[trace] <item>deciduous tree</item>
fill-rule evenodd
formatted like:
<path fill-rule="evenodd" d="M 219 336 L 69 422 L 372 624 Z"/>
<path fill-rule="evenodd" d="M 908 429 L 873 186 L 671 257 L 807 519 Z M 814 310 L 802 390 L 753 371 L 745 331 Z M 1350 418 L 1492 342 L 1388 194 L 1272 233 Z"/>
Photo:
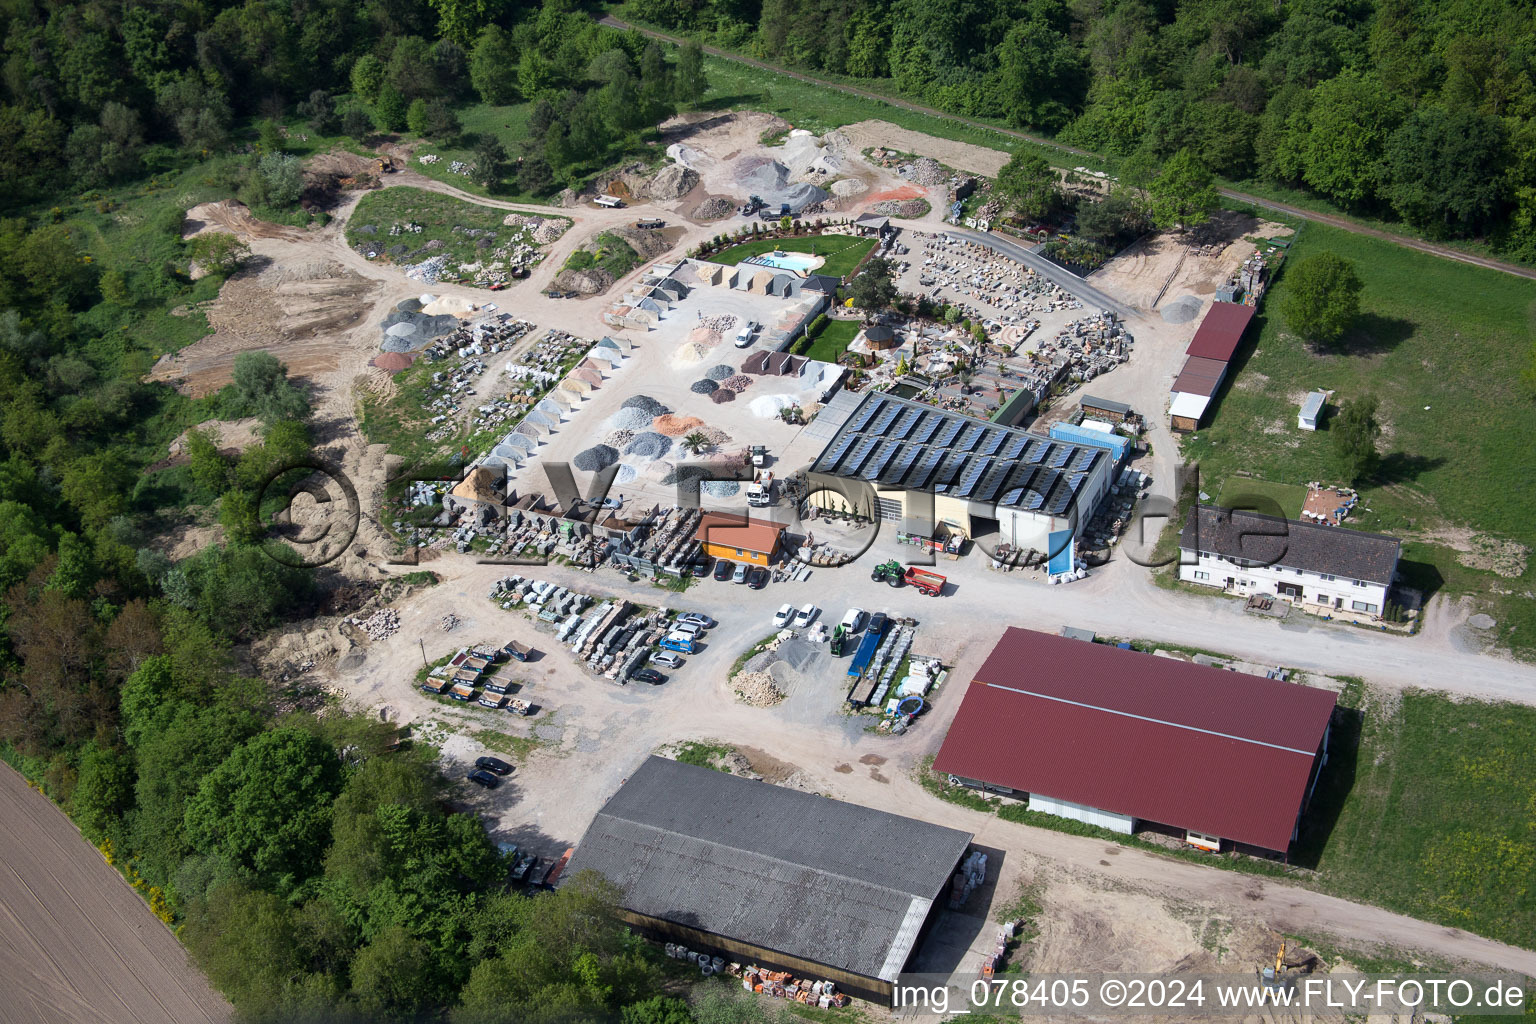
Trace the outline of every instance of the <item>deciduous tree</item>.
<path fill-rule="evenodd" d="M 1336 469 L 1341 480 L 1347 485 L 1352 485 L 1368 476 L 1378 462 L 1375 442 L 1381 431 L 1376 419 L 1377 401 L 1373 395 L 1363 395 L 1346 404 L 1341 415 L 1335 418 L 1330 425 Z"/>
<path fill-rule="evenodd" d="M 1325 345 L 1339 343 L 1359 312 L 1359 301 L 1363 286 L 1352 262 L 1334 253 L 1325 251 L 1302 260 L 1287 271 L 1283 284 L 1284 294 L 1280 304 L 1281 312 L 1292 331 L 1309 341 Z"/>
<path fill-rule="evenodd" d="M 1215 208 L 1218 198 L 1211 174 L 1188 149 L 1181 149 L 1166 162 L 1161 171 L 1148 187 L 1153 222 L 1160 228 L 1176 227 L 1181 231 L 1208 219 L 1210 211 Z"/>
<path fill-rule="evenodd" d="M 994 189 L 1011 208 L 1029 220 L 1044 216 L 1059 198 L 1058 179 L 1054 170 L 1043 157 L 1021 150 L 1013 154 L 997 176 Z"/>

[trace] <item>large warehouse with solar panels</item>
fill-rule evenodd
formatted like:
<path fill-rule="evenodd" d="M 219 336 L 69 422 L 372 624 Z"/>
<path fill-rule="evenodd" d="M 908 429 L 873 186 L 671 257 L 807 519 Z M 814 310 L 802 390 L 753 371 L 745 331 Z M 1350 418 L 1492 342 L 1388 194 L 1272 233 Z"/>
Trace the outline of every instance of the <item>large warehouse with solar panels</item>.
<path fill-rule="evenodd" d="M 809 504 L 827 510 L 876 517 L 915 537 L 960 535 L 1050 555 L 1049 572 L 1062 573 L 1073 570 L 1077 539 L 1114 479 L 1114 455 L 1106 448 L 1050 438 L 877 392 L 850 394 L 838 394 L 807 428 L 806 434 L 828 442 L 811 466 Z"/>

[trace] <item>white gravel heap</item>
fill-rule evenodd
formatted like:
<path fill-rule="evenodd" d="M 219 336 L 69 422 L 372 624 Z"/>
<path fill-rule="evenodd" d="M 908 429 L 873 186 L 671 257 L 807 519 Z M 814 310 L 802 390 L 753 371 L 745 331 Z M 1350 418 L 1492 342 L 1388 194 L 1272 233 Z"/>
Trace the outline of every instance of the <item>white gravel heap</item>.
<path fill-rule="evenodd" d="M 394 634 L 399 628 L 399 615 L 393 608 L 382 608 L 366 619 L 355 617 L 347 619 L 349 623 L 358 627 L 372 640 L 376 641 L 385 639 Z"/>

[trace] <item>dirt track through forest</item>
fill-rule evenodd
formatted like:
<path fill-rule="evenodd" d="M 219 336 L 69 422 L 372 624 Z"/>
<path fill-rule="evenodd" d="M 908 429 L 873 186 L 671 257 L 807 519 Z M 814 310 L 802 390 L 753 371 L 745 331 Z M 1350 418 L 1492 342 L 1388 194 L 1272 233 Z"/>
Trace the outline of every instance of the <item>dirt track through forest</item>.
<path fill-rule="evenodd" d="M 5 995 L 0 1020 L 22 1024 L 97 1024 L 107 1021 L 123 1024 L 211 1024 L 231 1020 L 232 1008 L 208 985 L 170 931 L 153 916 L 144 902 L 83 838 L 64 815 L 8 765 L 0 768 L 0 862 L 0 986 Z"/>

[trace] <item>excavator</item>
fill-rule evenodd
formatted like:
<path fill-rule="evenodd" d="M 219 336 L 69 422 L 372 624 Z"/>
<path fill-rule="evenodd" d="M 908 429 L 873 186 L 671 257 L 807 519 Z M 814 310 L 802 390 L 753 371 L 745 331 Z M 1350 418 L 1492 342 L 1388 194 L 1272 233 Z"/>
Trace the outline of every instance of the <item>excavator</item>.
<path fill-rule="evenodd" d="M 1287 945 L 1282 937 L 1276 954 L 1273 966 L 1266 965 L 1261 968 L 1260 977 L 1266 988 L 1279 989 L 1287 985 L 1292 974 L 1310 974 L 1318 962 L 1317 957 L 1310 953 L 1299 959 L 1288 962 L 1285 957 Z"/>

